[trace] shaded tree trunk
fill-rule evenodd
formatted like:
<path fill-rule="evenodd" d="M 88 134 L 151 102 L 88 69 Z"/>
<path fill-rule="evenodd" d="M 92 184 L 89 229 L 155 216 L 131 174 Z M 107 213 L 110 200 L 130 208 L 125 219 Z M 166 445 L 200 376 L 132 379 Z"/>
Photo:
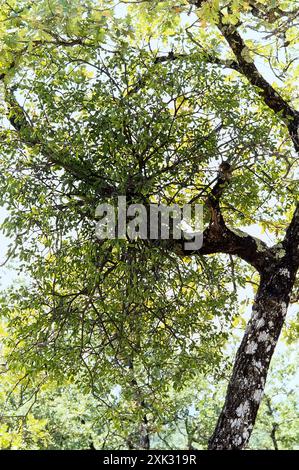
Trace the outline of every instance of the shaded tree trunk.
<path fill-rule="evenodd" d="M 241 344 L 237 353 L 232 375 L 227 390 L 225 403 L 219 418 L 214 432 L 209 442 L 209 449 L 241 449 L 247 445 L 252 431 L 263 394 L 270 363 L 274 351 L 278 341 L 285 318 L 292 288 L 295 280 L 297 265 L 290 256 L 286 256 L 274 265 L 269 265 L 261 275 L 260 285 L 254 302 L 251 319 L 248 324 Z"/>

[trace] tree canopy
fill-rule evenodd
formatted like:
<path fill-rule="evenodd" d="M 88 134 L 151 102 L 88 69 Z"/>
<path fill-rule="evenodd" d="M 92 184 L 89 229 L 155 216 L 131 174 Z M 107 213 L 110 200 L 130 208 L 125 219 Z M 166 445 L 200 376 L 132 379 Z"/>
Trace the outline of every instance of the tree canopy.
<path fill-rule="evenodd" d="M 244 448 L 248 443 L 263 391 L 271 357 L 276 346 L 289 301 L 298 301 L 299 230 L 298 189 L 299 114 L 298 110 L 298 1 L 255 0 L 101 1 L 91 0 L 1 1 L 0 25 L 1 61 L 0 199 L 9 214 L 1 229 L 12 240 L 6 257 L 26 279 L 20 286 L 13 286 L 2 295 L 2 312 L 8 333 L 2 350 L 11 372 L 37 382 L 45 380 L 71 384 L 100 402 L 106 417 L 123 437 L 128 448 L 149 448 L 150 435 L 172 419 L 178 402 L 175 393 L 181 393 L 192 383 L 196 389 L 200 377 L 214 376 L 215 383 L 229 372 L 232 376 L 224 415 L 219 412 L 219 422 L 210 448 Z M 95 236 L 96 206 L 103 201 L 116 205 L 119 194 L 134 203 L 185 204 L 194 200 L 204 206 L 203 246 L 193 253 L 185 252 L 180 241 L 98 240 Z M 244 312 L 239 292 L 252 285 L 257 298 L 232 372 L 231 333 Z M 233 171 L 230 181 L 222 180 L 218 172 L 221 162 L 229 162 Z M 270 243 L 256 237 L 264 231 Z M 223 417 L 230 417 L 230 433 Z M 221 431 L 229 437 L 224 442 Z"/>

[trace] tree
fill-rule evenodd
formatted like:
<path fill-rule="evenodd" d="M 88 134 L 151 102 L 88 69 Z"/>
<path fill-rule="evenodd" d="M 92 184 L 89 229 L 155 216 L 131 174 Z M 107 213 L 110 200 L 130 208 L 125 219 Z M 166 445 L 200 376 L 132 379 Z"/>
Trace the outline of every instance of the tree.
<path fill-rule="evenodd" d="M 120 2 L 121 8 L 112 1 L 42 1 L 36 4 L 27 0 L 3 2 L 1 34 L 3 44 L 1 70 L 3 109 L 5 116 L 1 132 L 1 199 L 11 213 L 3 225 L 6 234 L 15 238 L 7 257 L 17 257 L 28 276 L 28 285 L 9 293 L 3 303 L 10 322 L 8 344 L 11 366 L 25 362 L 31 375 L 46 371 L 49 377 L 79 377 L 84 386 L 109 407 L 112 387 L 117 384 L 131 411 L 118 419 L 121 427 L 138 421 L 138 431 L 127 435 L 128 448 L 149 448 L 151 431 L 163 414 L 163 406 L 169 402 L 169 387 L 182 387 L 195 374 L 218 370 L 237 306 L 236 289 L 254 278 L 258 287 L 250 318 L 236 357 L 223 408 L 209 444 L 210 449 L 242 449 L 248 444 L 263 393 L 271 359 L 276 347 L 292 294 L 296 296 L 296 279 L 299 263 L 299 215 L 297 179 L 299 142 L 296 88 L 293 84 L 298 72 L 295 55 L 297 6 L 289 1 L 272 3 L 237 0 L 226 2 L 214 0 Z M 96 240 L 94 233 L 96 205 L 104 200 L 117 205 L 117 196 L 124 194 L 131 203 L 178 203 L 202 201 L 206 210 L 202 247 L 192 252 L 184 250 L 184 240 L 135 240 Z M 243 231 L 244 227 L 257 223 L 271 233 L 275 242 L 271 246 Z M 216 171 L 222 161 L 231 163 L 232 179 Z M 278 81 L 266 80 L 266 64 Z"/>
<path fill-rule="evenodd" d="M 76 385 L 67 381 L 59 386 L 56 382 L 48 382 L 43 374 L 34 382 L 28 377 L 17 376 L 16 371 L 0 375 L 0 398 L 1 410 L 0 421 L 1 425 L 0 442 L 0 449 L 127 449 L 127 435 L 119 426 L 119 420 L 112 420 L 105 404 L 101 404 L 91 393 L 82 393 L 80 383 Z M 150 431 L 150 441 L 154 449 L 205 449 L 221 408 L 230 371 L 228 368 L 224 378 L 216 383 L 213 377 L 200 375 L 196 377 L 181 390 L 171 390 L 167 411 L 163 415 L 164 421 Z M 295 449 L 298 444 L 298 392 L 296 388 L 296 371 L 297 343 L 286 345 L 282 343 L 271 366 L 271 373 L 250 444 L 250 449 Z M 126 399 L 123 404 L 120 396 L 115 392 L 115 405 L 123 414 L 127 406 Z"/>

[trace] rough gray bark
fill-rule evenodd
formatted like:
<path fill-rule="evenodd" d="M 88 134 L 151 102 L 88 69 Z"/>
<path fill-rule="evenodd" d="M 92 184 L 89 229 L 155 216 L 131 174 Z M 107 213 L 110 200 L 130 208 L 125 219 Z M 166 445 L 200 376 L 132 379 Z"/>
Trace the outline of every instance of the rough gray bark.
<path fill-rule="evenodd" d="M 252 431 L 263 394 L 270 362 L 286 316 L 291 291 L 295 278 L 297 268 L 295 265 L 290 267 L 287 255 L 274 265 L 270 265 L 268 271 L 262 274 L 260 284 L 253 307 L 252 316 L 247 326 L 243 339 L 236 356 L 233 371 L 227 391 L 225 403 L 214 432 L 209 443 L 209 449 L 239 449 L 244 447 L 248 442 Z"/>

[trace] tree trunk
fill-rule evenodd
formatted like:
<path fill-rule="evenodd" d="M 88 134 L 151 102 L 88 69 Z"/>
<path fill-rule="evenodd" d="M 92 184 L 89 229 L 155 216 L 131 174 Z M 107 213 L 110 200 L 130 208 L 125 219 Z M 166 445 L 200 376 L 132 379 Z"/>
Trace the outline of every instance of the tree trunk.
<path fill-rule="evenodd" d="M 241 344 L 237 353 L 231 379 L 227 391 L 225 403 L 219 418 L 214 432 L 209 442 L 209 449 L 242 449 L 247 445 L 253 428 L 263 393 L 271 359 L 283 325 L 289 302 L 290 295 L 294 282 L 297 268 L 292 265 L 292 260 L 287 256 L 281 261 L 269 266 L 261 276 L 260 285 L 253 305 L 252 316 L 248 324 Z"/>

